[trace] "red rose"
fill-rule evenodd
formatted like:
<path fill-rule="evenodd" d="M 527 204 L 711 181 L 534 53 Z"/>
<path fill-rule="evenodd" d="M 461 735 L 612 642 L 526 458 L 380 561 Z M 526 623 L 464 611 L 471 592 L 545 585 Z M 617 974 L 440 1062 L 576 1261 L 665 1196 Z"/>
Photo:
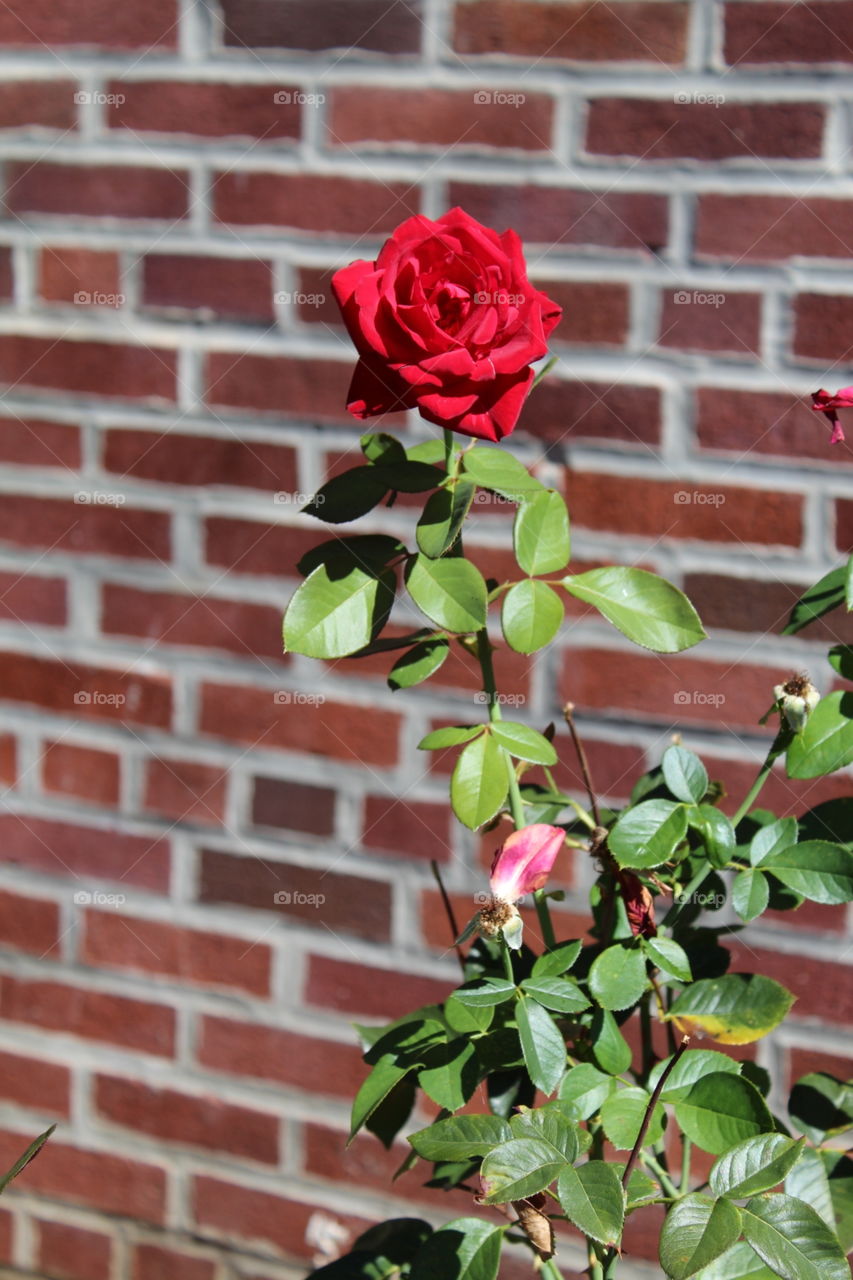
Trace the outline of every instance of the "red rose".
<path fill-rule="evenodd" d="M 332 284 L 350 334 L 360 356 L 350 388 L 347 407 L 358 419 L 415 406 L 428 421 L 467 435 L 496 441 L 513 431 L 534 375 L 530 365 L 547 353 L 547 338 L 561 316 L 561 308 L 528 282 L 520 241 L 512 229 L 499 235 L 457 207 L 435 221 L 417 215 L 405 221 L 384 244 L 375 263 L 359 260 L 335 273 Z"/>

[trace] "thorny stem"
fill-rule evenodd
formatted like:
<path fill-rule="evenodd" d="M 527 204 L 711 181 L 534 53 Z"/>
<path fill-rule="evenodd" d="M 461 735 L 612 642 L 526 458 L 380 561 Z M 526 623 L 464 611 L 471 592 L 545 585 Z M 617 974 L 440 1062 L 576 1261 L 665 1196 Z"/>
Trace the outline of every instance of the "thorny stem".
<path fill-rule="evenodd" d="M 453 946 L 464 978 L 465 975 L 465 963 L 461 948 L 454 942 L 459 936 L 459 931 L 452 905 L 443 883 L 438 865 L 435 860 L 431 860 L 430 864 L 433 876 L 436 880 L 450 928 L 453 941 Z"/>
<path fill-rule="evenodd" d="M 591 813 L 596 826 L 601 826 L 598 804 L 592 782 L 587 756 L 573 720 L 574 703 L 568 702 L 563 706 L 563 715 L 570 732 L 581 769 L 582 774 L 589 798 Z"/>
<path fill-rule="evenodd" d="M 641 1149 L 649 1127 L 654 1109 L 669 1075 L 688 1046 L 690 1038 L 685 1036 L 665 1069 L 662 1073 L 650 1098 L 637 1138 L 626 1165 L 622 1180 L 622 1186 L 626 1189 L 633 1168 Z"/>

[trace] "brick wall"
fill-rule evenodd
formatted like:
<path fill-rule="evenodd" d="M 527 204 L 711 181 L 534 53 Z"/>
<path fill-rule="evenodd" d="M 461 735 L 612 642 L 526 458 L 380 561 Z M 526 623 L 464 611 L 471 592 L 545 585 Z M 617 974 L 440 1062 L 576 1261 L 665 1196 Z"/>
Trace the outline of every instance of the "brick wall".
<path fill-rule="evenodd" d="M 742 794 L 767 743 L 756 723 L 779 676 L 804 667 L 827 689 L 826 641 L 853 638 L 839 613 L 800 640 L 777 637 L 791 603 L 853 540 L 853 456 L 806 407 L 808 391 L 853 381 L 853 180 L 850 157 L 853 4 L 639 0 L 581 3 L 529 0 L 167 0 L 34 0 L 0 10 L 0 132 L 6 212 L 0 225 L 0 484 L 1 809 L 0 818 L 0 1160 L 8 1162 L 41 1124 L 58 1119 L 56 1139 L 5 1199 L 0 1219 L 2 1274 L 97 1280 L 298 1280 L 323 1242 L 341 1246 L 360 1224 L 424 1201 L 415 1179 L 387 1188 L 394 1163 L 371 1138 L 341 1154 L 349 1100 L 361 1071 L 349 1019 L 390 1016 L 445 991 L 454 974 L 427 860 L 436 856 L 464 915 L 488 851 L 448 822 L 446 760 L 425 761 L 413 746 L 430 724 L 479 715 L 474 670 L 459 656 L 424 690 L 392 696 L 382 662 L 319 664 L 280 655 L 280 617 L 298 556 L 323 535 L 300 517 L 298 497 L 356 455 L 358 429 L 342 410 L 353 358 L 329 296 L 329 271 L 372 251 L 409 211 L 436 216 L 452 203 L 525 237 L 532 277 L 564 306 L 557 370 L 536 393 L 511 446 L 570 496 L 577 563 L 639 562 L 685 585 L 711 630 L 703 647 L 678 658 L 646 656 L 577 606 L 557 651 L 534 663 L 502 655 L 498 677 L 540 727 L 573 698 L 600 789 L 617 801 L 678 727 L 735 795 Z M 789 1023 L 756 1053 L 777 1082 L 820 1065 L 844 1072 L 853 1039 L 853 1001 L 832 966 L 846 959 L 844 910 L 808 907 L 750 928 L 735 960 L 782 978 L 801 998 Z M 470 539 L 481 564 L 499 572 L 509 545 L 506 512 L 482 507 Z M 849 779 L 790 784 L 778 776 L 766 796 L 783 813 L 849 788 Z M 562 932 L 583 930 L 587 868 L 572 868 Z M 404 502 L 372 526 L 409 531 Z M 562 781 L 578 784 L 568 751 Z"/>

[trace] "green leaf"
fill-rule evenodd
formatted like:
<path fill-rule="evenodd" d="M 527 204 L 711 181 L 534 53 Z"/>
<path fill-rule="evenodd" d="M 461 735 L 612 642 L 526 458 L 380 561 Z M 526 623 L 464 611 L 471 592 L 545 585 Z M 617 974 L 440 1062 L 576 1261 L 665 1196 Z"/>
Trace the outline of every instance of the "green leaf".
<path fill-rule="evenodd" d="M 327 565 L 330 578 L 343 578 L 351 569 L 358 568 L 376 574 L 385 568 L 389 561 L 405 552 L 405 547 L 398 539 L 385 535 L 352 535 L 348 537 L 334 537 L 313 547 L 298 560 L 297 567 L 302 577 L 307 577 L 320 565 Z"/>
<path fill-rule="evenodd" d="M 515 758 L 533 763 L 549 766 L 556 764 L 557 756 L 553 745 L 540 733 L 524 725 L 502 720 L 491 723 L 490 731 L 495 740 Z"/>
<path fill-rule="evenodd" d="M 791 817 L 777 820 L 759 828 L 751 840 L 749 851 L 750 861 L 755 868 L 775 852 L 786 849 L 797 842 L 798 826 L 796 818 Z"/>
<path fill-rule="evenodd" d="M 828 1153 L 810 1147 L 803 1150 L 799 1159 L 785 1176 L 784 1192 L 811 1205 L 831 1230 L 836 1231 L 836 1221 L 827 1168 L 822 1157 Z M 805 1137 L 799 1141 L 805 1143 Z"/>
<path fill-rule="evenodd" d="M 745 1241 L 739 1241 L 711 1264 L 698 1273 L 697 1280 L 776 1280 L 776 1275 L 767 1268 Z"/>
<path fill-rule="evenodd" d="M 504 1002 L 514 996 L 517 989 L 515 985 L 506 979 L 488 978 L 481 983 L 471 986 L 465 986 L 458 988 L 454 994 L 455 998 L 464 1004 L 473 1007 L 494 1006 Z"/>
<path fill-rule="evenodd" d="M 741 919 L 748 922 L 762 914 L 769 904 L 769 887 L 766 877 L 760 869 L 751 868 L 742 871 L 735 876 L 732 883 L 732 905 Z"/>
<path fill-rule="evenodd" d="M 813 840 L 794 845 L 784 850 L 773 853 L 763 860 L 762 869 L 769 871 L 784 884 L 809 900 L 825 904 L 841 904 L 853 900 L 853 853 L 834 843 L 820 840 Z"/>
<path fill-rule="evenodd" d="M 742 1141 L 719 1156 L 712 1168 L 709 1179 L 711 1189 L 715 1195 L 737 1199 L 746 1198 L 771 1189 L 781 1182 L 796 1163 L 802 1153 L 805 1139 L 796 1141 L 780 1133 L 765 1133 Z"/>
<path fill-rule="evenodd" d="M 618 1011 L 629 1007 L 637 1002 L 648 984 L 645 958 L 642 951 L 636 947 L 617 943 L 607 948 L 596 957 L 590 969 L 588 984 L 593 997 L 603 1008 Z"/>
<path fill-rule="evenodd" d="M 737 1142 L 774 1129 L 774 1122 L 760 1093 L 745 1078 L 726 1072 L 715 1073 L 697 1080 L 686 1096 L 675 1103 L 676 1118 L 684 1133 L 703 1150 L 719 1156 Z"/>
<path fill-rule="evenodd" d="M 362 451 L 370 463 L 405 463 L 407 457 L 406 451 L 400 442 L 389 433 L 367 433 L 361 436 L 360 441 Z"/>
<path fill-rule="evenodd" d="M 557 945 L 553 950 L 544 953 L 538 957 L 534 963 L 531 976 L 535 978 L 550 976 L 558 976 L 571 969 L 581 953 L 582 945 L 581 940 L 571 940 Z"/>
<path fill-rule="evenodd" d="M 361 465 L 335 476 L 320 488 L 309 503 L 303 509 L 303 513 L 312 515 L 327 523 L 346 523 L 354 520 L 375 508 L 384 499 L 389 487 L 379 467 Z"/>
<path fill-rule="evenodd" d="M 660 1237 L 660 1260 L 666 1274 L 673 1280 L 686 1280 L 720 1256 L 738 1240 L 741 1228 L 741 1216 L 738 1208 L 726 1200 L 715 1201 L 700 1193 L 692 1193 L 677 1202 L 667 1214 Z"/>
<path fill-rule="evenodd" d="M 372 1112 L 365 1122 L 365 1128 L 380 1140 L 387 1150 L 391 1148 L 397 1135 L 407 1122 L 412 1112 L 416 1098 L 416 1085 L 413 1075 L 409 1074 L 397 1083 Z"/>
<path fill-rule="evenodd" d="M 681 945 L 670 938 L 659 935 L 642 940 L 643 950 L 663 974 L 681 982 L 692 982 L 692 974 L 689 958 Z"/>
<path fill-rule="evenodd" d="M 461 478 L 456 481 L 436 490 L 427 501 L 416 528 L 416 539 L 419 550 L 428 557 L 436 559 L 444 555 L 457 541 L 477 487 Z"/>
<path fill-rule="evenodd" d="M 836 691 L 821 699 L 809 717 L 803 730 L 795 735 L 788 749 L 786 759 L 788 776 L 797 779 L 807 779 L 831 773 L 853 762 L 853 693 Z"/>
<path fill-rule="evenodd" d="M 406 577 L 407 588 L 414 602 L 431 621 L 451 632 L 466 633 L 481 629 L 486 623 L 487 601 L 486 585 L 478 569 L 466 559 L 458 558 L 433 560 L 420 553 L 409 565 Z"/>
<path fill-rule="evenodd" d="M 529 1197 L 541 1191 L 551 1183 L 566 1164 L 564 1156 L 551 1143 L 541 1139 L 519 1138 L 504 1143 L 486 1156 L 481 1167 L 481 1180 L 483 1188 L 483 1202 L 489 1204 L 504 1203 Z"/>
<path fill-rule="evenodd" d="M 513 536 L 515 555 L 520 568 L 527 574 L 534 575 L 557 572 L 565 568 L 570 555 L 569 518 L 565 502 L 559 493 L 553 490 L 547 490 L 534 496 L 518 508 L 514 523 Z"/>
<path fill-rule="evenodd" d="M 439 436 L 430 438 L 410 447 L 406 451 L 406 455 L 410 460 L 428 463 L 435 465 L 443 465 L 445 456 L 443 439 Z"/>
<path fill-rule="evenodd" d="M 400 1064 L 392 1053 L 381 1057 L 360 1087 L 353 1103 L 351 1119 L 351 1127 L 348 1141 L 351 1141 L 374 1112 L 412 1068 L 414 1064 Z"/>
<path fill-rule="evenodd" d="M 457 1111 L 470 1099 L 478 1083 L 479 1071 L 475 1046 L 469 1036 L 448 1036 L 443 1043 L 435 1044 L 423 1054 L 424 1067 L 418 1072 L 418 1083 L 425 1093 L 441 1108 L 448 1111 Z"/>
<path fill-rule="evenodd" d="M 759 975 L 725 974 L 718 978 L 698 980 L 681 992 L 672 1005 L 667 1016 L 689 1034 L 698 1030 L 725 1044 L 745 1044 L 761 1038 L 781 1022 L 793 1003 L 794 996 L 775 980 Z"/>
<path fill-rule="evenodd" d="M 651 1096 L 646 1090 L 637 1086 L 627 1086 L 606 1099 L 601 1108 L 601 1121 L 607 1138 L 617 1150 L 631 1150 L 638 1136 Z M 650 1144 L 657 1142 L 663 1134 L 665 1114 L 662 1106 L 658 1103 L 654 1109 L 645 1141 Z"/>
<path fill-rule="evenodd" d="M 730 820 L 715 806 L 708 804 L 691 807 L 687 812 L 689 825 L 698 831 L 705 845 L 709 860 L 713 866 L 719 869 L 727 866 L 736 849 L 736 836 Z"/>
<path fill-rule="evenodd" d="M 664 752 L 661 764 L 664 780 L 671 794 L 681 801 L 699 804 L 707 793 L 709 780 L 704 764 L 696 754 L 679 745 L 672 745 Z"/>
<path fill-rule="evenodd" d="M 788 622 L 781 635 L 793 635 L 811 622 L 823 616 L 843 603 L 845 598 L 845 566 L 840 566 L 827 574 L 805 592 L 792 611 Z"/>
<path fill-rule="evenodd" d="M 592 1160 L 577 1168 L 570 1165 L 563 1169 L 558 1178 L 557 1192 L 560 1203 L 567 1216 L 583 1234 L 605 1244 L 615 1244 L 620 1239 L 624 1223 L 625 1199 L 618 1169 L 613 1165 L 600 1160 Z"/>
<path fill-rule="evenodd" d="M 589 1007 L 590 1002 L 576 983 L 561 977 L 537 976 L 534 969 L 534 976 L 522 981 L 521 988 L 536 1002 L 553 1011 L 565 1013 L 578 1013 Z"/>
<path fill-rule="evenodd" d="M 14 1178 L 18 1176 L 23 1170 L 35 1157 L 56 1129 L 55 1123 L 35 1139 L 7 1172 L 0 1179 L 0 1194 L 4 1191 Z"/>
<path fill-rule="evenodd" d="M 717 1051 L 700 1049 L 691 1049 L 682 1054 L 667 1078 L 660 1097 L 661 1102 L 674 1102 L 687 1096 L 694 1083 L 701 1078 L 710 1074 L 723 1072 L 735 1075 L 739 1074 L 740 1064 L 728 1056 Z M 649 1075 L 648 1088 L 653 1091 L 671 1059 L 670 1056 L 654 1065 Z"/>
<path fill-rule="evenodd" d="M 459 1115 L 448 1117 L 410 1135 L 408 1140 L 417 1154 L 430 1161 L 454 1161 L 476 1156 L 483 1156 L 500 1144 L 510 1140 L 512 1134 L 506 1121 L 496 1115 Z"/>
<path fill-rule="evenodd" d="M 516 1005 L 516 1018 L 525 1064 L 532 1081 L 544 1094 L 549 1095 L 555 1091 L 566 1068 L 566 1048 L 563 1038 L 550 1015 L 541 1005 L 528 998 L 521 998 Z"/>
<path fill-rule="evenodd" d="M 448 726 L 433 731 L 425 736 L 418 744 L 418 750 L 439 750 L 469 742 L 473 739 L 483 735 L 487 726 L 480 724 L 472 726 Z"/>
<path fill-rule="evenodd" d="M 505 640 L 514 651 L 524 654 L 530 654 L 547 646 L 557 634 L 564 620 L 564 609 L 563 602 L 554 590 L 544 582 L 533 579 L 524 579 L 511 587 L 505 594 L 502 605 L 501 624 Z"/>
<path fill-rule="evenodd" d="M 410 493 L 424 492 L 435 488 L 445 477 L 445 473 L 437 468 L 420 461 L 407 460 L 400 462 L 392 462 L 375 467 L 375 470 L 380 473 L 388 488 L 398 491 Z"/>
<path fill-rule="evenodd" d="M 319 565 L 299 587 L 291 599 L 285 614 L 283 635 L 285 651 L 301 653 L 313 658 L 334 658 L 346 656 L 368 644 L 383 627 L 394 601 L 395 577 L 393 571 L 380 571 L 353 566 L 340 578 L 326 565 Z"/>
<path fill-rule="evenodd" d="M 563 579 L 563 586 L 573 595 L 594 606 L 629 639 L 640 646 L 659 652 L 676 653 L 697 643 L 706 636 L 696 611 L 685 595 L 666 580 L 644 570 L 613 566 L 590 571 Z"/>
<path fill-rule="evenodd" d="M 850 1280 L 850 1269 L 839 1244 L 833 1234 L 812 1207 L 793 1197 L 780 1193 L 750 1200 L 742 1211 L 744 1236 L 759 1257 L 784 1280 Z"/>
<path fill-rule="evenodd" d="M 549 1142 L 570 1164 L 576 1160 L 579 1153 L 578 1126 L 566 1113 L 559 1101 L 555 1100 L 535 1109 L 522 1111 L 512 1116 L 509 1122 L 512 1136 L 516 1138 L 535 1138 Z"/>
<path fill-rule="evenodd" d="M 395 690 L 416 686 L 429 678 L 441 667 L 449 653 L 449 645 L 445 639 L 423 641 L 417 644 L 395 662 L 387 679 L 388 685 Z"/>
<path fill-rule="evenodd" d="M 790 1093 L 788 1111 L 794 1126 L 817 1144 L 822 1143 L 828 1135 L 843 1132 L 853 1123 L 853 1086 L 850 1082 L 844 1083 L 825 1073 L 809 1073 L 796 1082 Z"/>
<path fill-rule="evenodd" d="M 598 1009 L 594 1013 L 591 1028 L 591 1037 L 594 1056 L 599 1066 L 611 1075 L 620 1075 L 628 1069 L 632 1060 L 632 1050 L 622 1035 L 611 1010 Z"/>
<path fill-rule="evenodd" d="M 654 868 L 671 859 L 676 849 L 685 836 L 687 828 L 687 812 L 682 804 L 666 800 L 646 800 L 625 811 L 614 826 L 609 836 L 608 847 L 620 866 L 630 868 Z"/>
<path fill-rule="evenodd" d="M 465 452 L 462 460 L 465 473 L 479 485 L 515 502 L 524 502 L 537 493 L 545 492 L 544 486 L 530 474 L 520 462 L 505 450 L 477 445 Z"/>
<path fill-rule="evenodd" d="M 838 644 L 830 648 L 827 654 L 828 661 L 835 671 L 846 680 L 853 680 L 853 645 Z"/>
<path fill-rule="evenodd" d="M 411 1280 L 461 1280 L 496 1280 L 505 1228 L 480 1218 L 461 1218 L 446 1224 L 437 1230 L 423 1245 L 414 1259 L 409 1275 Z"/>
<path fill-rule="evenodd" d="M 612 1075 L 608 1075 L 599 1071 L 592 1064 L 582 1063 L 568 1070 L 560 1085 L 559 1098 L 567 1113 L 577 1120 L 585 1120 L 597 1113 L 604 1102 L 618 1087 Z"/>
<path fill-rule="evenodd" d="M 467 1034 L 474 1034 L 487 1030 L 493 1021 L 494 1015 L 494 1006 L 488 1005 L 469 1005 L 459 1001 L 455 994 L 446 1000 L 444 1007 L 444 1015 L 448 1025 L 452 1030 Z"/>
<path fill-rule="evenodd" d="M 486 732 L 468 744 L 459 755 L 452 775 L 450 788 L 451 806 L 459 821 L 473 830 L 491 820 L 501 808 L 508 793 L 509 781 L 505 755 L 492 736 Z"/>

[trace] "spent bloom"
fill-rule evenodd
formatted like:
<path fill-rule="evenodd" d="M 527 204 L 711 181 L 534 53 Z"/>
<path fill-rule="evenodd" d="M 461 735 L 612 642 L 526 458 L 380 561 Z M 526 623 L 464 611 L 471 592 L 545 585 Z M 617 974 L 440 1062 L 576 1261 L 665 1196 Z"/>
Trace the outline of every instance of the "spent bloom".
<path fill-rule="evenodd" d="M 546 824 L 531 824 L 512 833 L 495 854 L 490 874 L 491 901 L 482 908 L 474 924 L 485 936 L 493 937 L 501 933 L 509 946 L 519 950 L 521 945 L 522 919 L 515 905 L 520 898 L 544 887 L 565 838 L 564 829 Z"/>
<path fill-rule="evenodd" d="M 834 396 L 822 388 L 812 395 L 812 407 L 814 411 L 826 413 L 828 419 L 832 426 L 831 445 L 845 440 L 844 432 L 838 419 L 837 410 L 843 408 L 853 408 L 853 386 L 840 389 Z"/>
<path fill-rule="evenodd" d="M 808 718 L 820 699 L 820 695 L 805 674 L 792 676 L 786 683 L 774 686 L 774 695 L 776 699 L 776 705 L 788 727 L 795 733 L 801 732 Z"/>

